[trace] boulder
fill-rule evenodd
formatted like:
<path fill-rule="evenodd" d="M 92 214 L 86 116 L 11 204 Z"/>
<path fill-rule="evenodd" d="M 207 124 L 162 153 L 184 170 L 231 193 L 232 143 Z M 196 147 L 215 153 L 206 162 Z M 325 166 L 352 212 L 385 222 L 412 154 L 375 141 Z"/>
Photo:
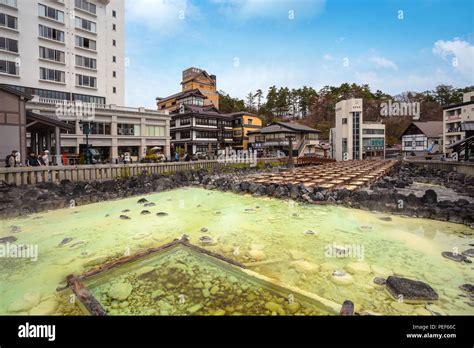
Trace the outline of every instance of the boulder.
<path fill-rule="evenodd" d="M 431 189 L 429 189 L 425 191 L 425 193 L 421 199 L 421 201 L 425 204 L 436 204 L 437 202 L 437 195 L 435 191 Z"/>
<path fill-rule="evenodd" d="M 117 283 L 113 285 L 112 285 L 109 290 L 108 292 L 108 296 L 113 299 L 117 300 L 122 301 L 126 300 L 130 295 L 133 289 L 132 285 L 128 283 Z"/>
<path fill-rule="evenodd" d="M 457 262 L 465 262 L 469 263 L 469 261 L 466 256 L 465 256 L 462 254 L 450 252 L 442 252 L 442 256 L 450 260 Z"/>
<path fill-rule="evenodd" d="M 467 250 L 466 250 L 462 252 L 462 255 L 469 257 L 470 257 L 474 258 L 474 249 L 472 248 Z"/>
<path fill-rule="evenodd" d="M 248 252 L 248 256 L 252 259 L 256 261 L 260 261 L 265 259 L 266 257 L 265 253 L 261 250 L 255 250 L 253 249 Z"/>
<path fill-rule="evenodd" d="M 403 301 L 433 301 L 438 300 L 439 297 L 435 290 L 429 285 L 423 282 L 400 277 L 392 276 L 388 276 L 386 283 L 386 289 L 393 297 L 398 298 L 401 294 L 403 297 Z"/>
<path fill-rule="evenodd" d="M 354 262 L 350 263 L 345 267 L 349 273 L 354 274 L 369 274 L 371 271 L 370 267 L 367 263 L 359 261 L 360 262 Z"/>
<path fill-rule="evenodd" d="M 12 243 L 16 241 L 17 239 L 16 237 L 12 236 L 8 236 L 6 237 L 0 238 L 0 244 L 7 243 Z"/>
<path fill-rule="evenodd" d="M 317 273 L 319 270 L 319 266 L 316 264 L 303 260 L 298 260 L 290 263 L 290 267 L 293 267 L 297 272 L 307 274 Z"/>

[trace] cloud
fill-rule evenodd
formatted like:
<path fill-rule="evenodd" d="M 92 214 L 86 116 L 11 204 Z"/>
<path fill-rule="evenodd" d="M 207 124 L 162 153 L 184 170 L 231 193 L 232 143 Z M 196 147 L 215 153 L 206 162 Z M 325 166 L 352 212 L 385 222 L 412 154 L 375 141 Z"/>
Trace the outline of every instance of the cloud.
<path fill-rule="evenodd" d="M 391 69 L 398 70 L 398 66 L 392 61 L 386 58 L 378 56 L 375 56 L 370 58 L 370 61 L 374 63 L 376 67 Z"/>
<path fill-rule="evenodd" d="M 452 67 L 456 70 L 462 75 L 469 80 L 474 80 L 474 45 L 472 45 L 468 42 L 455 38 L 454 40 L 450 41 L 446 41 L 440 40 L 436 41 L 432 50 L 434 54 L 438 55 L 446 59 L 451 58 L 451 63 Z"/>
<path fill-rule="evenodd" d="M 325 4 L 325 0 L 301 0 L 297 1 L 285 0 L 276 0 L 272 1 L 258 0 L 212 0 L 213 3 L 219 7 L 219 11 L 229 17 L 238 20 L 246 20 L 258 18 L 267 19 L 289 19 L 290 16 L 294 16 L 292 19 L 298 20 L 300 18 L 309 18 L 319 14 L 324 10 Z"/>
<path fill-rule="evenodd" d="M 323 55 L 323 59 L 328 61 L 332 61 L 333 59 L 332 55 L 328 53 L 327 53 Z"/>
<path fill-rule="evenodd" d="M 199 9 L 187 0 L 134 0 L 126 2 L 126 9 L 127 23 L 131 23 L 135 25 L 143 25 L 148 29 L 156 32 L 163 36 L 170 35 L 175 35 L 185 29 L 186 25 L 190 20 L 194 20 L 200 17 Z"/>

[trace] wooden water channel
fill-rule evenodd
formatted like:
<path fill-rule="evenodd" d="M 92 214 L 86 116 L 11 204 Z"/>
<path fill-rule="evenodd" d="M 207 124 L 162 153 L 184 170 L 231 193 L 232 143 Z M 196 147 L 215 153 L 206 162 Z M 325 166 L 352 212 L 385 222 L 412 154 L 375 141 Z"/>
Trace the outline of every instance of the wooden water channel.
<path fill-rule="evenodd" d="M 246 179 L 250 182 L 265 184 L 292 184 L 294 185 L 303 184 L 307 187 L 313 188 L 317 187 L 328 190 L 343 188 L 353 191 L 369 185 L 385 175 L 398 161 L 370 160 L 361 160 L 359 161 L 329 162 L 317 166 L 301 167 L 278 173 L 268 173 L 248 175 Z"/>

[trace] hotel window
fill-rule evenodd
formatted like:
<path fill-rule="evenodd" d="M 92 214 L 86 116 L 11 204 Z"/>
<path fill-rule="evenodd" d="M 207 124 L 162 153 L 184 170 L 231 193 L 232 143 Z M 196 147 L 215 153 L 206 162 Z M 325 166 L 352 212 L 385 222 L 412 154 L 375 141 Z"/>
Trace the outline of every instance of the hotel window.
<path fill-rule="evenodd" d="M 216 126 L 217 126 L 217 119 L 203 118 L 196 118 L 196 125 Z"/>
<path fill-rule="evenodd" d="M 96 33 L 96 23 L 93 22 L 76 16 L 75 19 L 75 24 L 76 28 L 80 28 L 91 32 Z"/>
<path fill-rule="evenodd" d="M 40 58 L 63 63 L 65 62 L 65 53 L 61 51 L 49 48 L 39 46 L 39 54 Z"/>
<path fill-rule="evenodd" d="M 18 41 L 13 39 L 8 38 L 0 37 L 0 50 L 4 50 L 5 51 L 18 53 Z"/>
<path fill-rule="evenodd" d="M 113 71 L 113 77 L 116 78 L 117 76 L 116 71 Z"/>
<path fill-rule="evenodd" d="M 116 94 L 117 90 L 116 92 L 116 87 L 113 87 L 113 93 Z"/>
<path fill-rule="evenodd" d="M 18 27 L 18 22 L 17 18 L 4 13 L 0 13 L 0 26 L 9 28 L 13 29 L 17 29 Z"/>
<path fill-rule="evenodd" d="M 180 125 L 182 126 L 186 125 L 190 125 L 191 123 L 191 118 L 189 117 L 184 117 L 186 118 L 181 118 L 180 121 Z"/>
<path fill-rule="evenodd" d="M 176 121 L 175 120 L 171 120 L 170 123 L 170 127 L 175 127 L 176 125 Z"/>
<path fill-rule="evenodd" d="M 116 31 L 116 24 L 113 24 L 112 27 L 113 31 Z"/>
<path fill-rule="evenodd" d="M 342 124 L 347 124 L 347 118 L 342 118 Z"/>
<path fill-rule="evenodd" d="M 96 50 L 96 41 L 86 38 L 80 36 L 76 36 L 76 46 L 79 47 L 91 50 Z"/>
<path fill-rule="evenodd" d="M 55 20 L 60 22 L 64 22 L 64 12 L 41 4 L 38 4 L 38 14 L 39 16 Z"/>
<path fill-rule="evenodd" d="M 17 0 L 0 0 L 0 4 L 2 4 L 13 7 L 17 8 Z"/>
<path fill-rule="evenodd" d="M 113 60 L 112 58 L 113 63 L 116 63 L 116 56 L 113 56 Z"/>
<path fill-rule="evenodd" d="M 19 75 L 19 70 L 15 62 L 3 60 L 0 60 L 0 73 L 2 73 L 12 75 Z"/>
<path fill-rule="evenodd" d="M 404 144 L 405 147 L 411 147 L 412 146 L 412 142 L 410 141 L 405 141 Z"/>
<path fill-rule="evenodd" d="M 118 125 L 117 123 L 117 134 L 120 135 L 125 135 L 140 136 L 140 125 L 128 124 L 123 124 L 119 123 Z"/>
<path fill-rule="evenodd" d="M 154 136 L 158 137 L 158 136 L 162 137 L 165 136 L 165 127 L 161 126 L 146 126 L 146 135 L 149 136 Z"/>
<path fill-rule="evenodd" d="M 190 139 L 191 137 L 191 132 L 189 131 L 183 131 L 185 132 L 180 132 L 180 139 Z"/>
<path fill-rule="evenodd" d="M 84 0 L 75 0 L 75 7 L 77 8 L 93 14 L 96 14 L 96 5 Z"/>
<path fill-rule="evenodd" d="M 113 46 L 116 46 L 116 40 L 115 39 L 113 40 L 112 41 Z"/>
<path fill-rule="evenodd" d="M 424 146 L 424 141 L 416 141 L 415 144 L 415 146 L 420 147 Z"/>
<path fill-rule="evenodd" d="M 198 131 L 196 134 L 197 139 L 198 138 L 211 139 L 217 139 L 217 132 L 213 131 Z"/>
<path fill-rule="evenodd" d="M 111 133 L 111 124 L 109 123 L 96 122 L 92 122 L 90 125 L 90 133 L 88 134 L 95 135 L 110 135 Z"/>
<path fill-rule="evenodd" d="M 232 127 L 232 120 L 223 120 L 222 123 L 224 126 L 225 127 Z"/>
<path fill-rule="evenodd" d="M 77 74 L 76 75 L 76 84 L 77 86 L 81 86 L 95 88 L 97 87 L 97 78 L 95 77 Z"/>
<path fill-rule="evenodd" d="M 65 82 L 65 72 L 57 70 L 40 67 L 40 79 L 43 80 L 58 82 L 63 83 Z"/>
<path fill-rule="evenodd" d="M 370 135 L 377 134 L 384 134 L 384 129 L 363 129 L 363 134 L 372 134 Z"/>
<path fill-rule="evenodd" d="M 39 25 L 39 36 L 45 38 L 52 40 L 63 42 L 64 42 L 65 39 L 64 32 L 60 30 L 41 25 Z"/>
<path fill-rule="evenodd" d="M 74 130 L 67 130 L 61 129 L 61 133 L 64 134 L 76 134 L 75 128 Z M 76 121 L 68 120 L 65 120 L 61 122 L 64 122 L 70 125 L 75 127 L 76 125 Z"/>
<path fill-rule="evenodd" d="M 84 57 L 82 56 L 76 55 L 76 66 L 82 67 L 90 69 L 97 69 L 97 60 L 93 58 Z"/>
<path fill-rule="evenodd" d="M 115 19 L 116 17 L 116 11 L 114 10 L 112 10 L 112 15 Z"/>

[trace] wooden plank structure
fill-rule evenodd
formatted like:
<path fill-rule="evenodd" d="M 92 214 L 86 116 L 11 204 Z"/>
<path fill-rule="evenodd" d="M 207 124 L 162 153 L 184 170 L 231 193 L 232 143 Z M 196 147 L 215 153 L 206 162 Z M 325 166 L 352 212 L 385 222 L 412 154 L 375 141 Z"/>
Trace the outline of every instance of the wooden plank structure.
<path fill-rule="evenodd" d="M 331 190 L 344 188 L 353 191 L 369 185 L 385 175 L 398 161 L 374 160 L 361 160 L 357 161 L 329 162 L 315 166 L 301 167 L 277 173 L 267 173 L 247 175 L 246 179 L 250 182 L 265 184 L 292 184 L 294 185 L 303 184 L 308 187 L 316 188 L 318 187 L 327 190 Z"/>

